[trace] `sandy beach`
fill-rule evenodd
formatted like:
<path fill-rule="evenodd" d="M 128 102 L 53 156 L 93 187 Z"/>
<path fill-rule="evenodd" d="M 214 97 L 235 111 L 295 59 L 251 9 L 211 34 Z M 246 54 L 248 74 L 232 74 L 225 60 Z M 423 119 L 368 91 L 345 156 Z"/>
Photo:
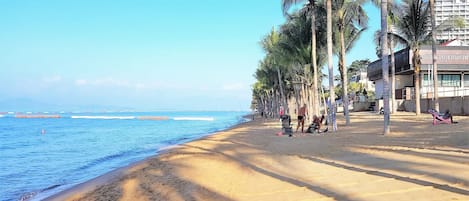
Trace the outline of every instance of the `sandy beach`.
<path fill-rule="evenodd" d="M 107 174 L 49 198 L 49 200 L 168 200 L 172 201 L 185 200 L 283 200 L 339 200 L 362 201 L 397 200 L 439 200 L 469 200 L 469 117 L 455 116 L 456 124 L 432 125 L 432 117 L 428 113 L 417 116 L 413 113 L 400 112 L 391 116 L 391 135 L 385 136 L 381 135 L 383 128 L 383 116 L 375 113 L 362 112 L 351 114 L 351 126 L 345 127 L 342 115 L 338 117 L 339 131 L 322 134 L 306 134 L 296 133 L 295 137 L 277 136 L 281 126 L 279 121 L 258 119 L 192 142 L 180 145 L 169 149 L 159 155 Z"/>

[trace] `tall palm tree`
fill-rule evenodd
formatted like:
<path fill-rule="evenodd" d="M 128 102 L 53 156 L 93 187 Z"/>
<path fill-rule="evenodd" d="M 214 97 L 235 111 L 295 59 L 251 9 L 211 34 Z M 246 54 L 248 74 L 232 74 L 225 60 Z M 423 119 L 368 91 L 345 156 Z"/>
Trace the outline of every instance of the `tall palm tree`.
<path fill-rule="evenodd" d="M 427 3 L 422 0 L 403 0 L 400 6 L 399 20 L 396 27 L 398 29 L 398 33 L 402 38 L 406 40 L 407 45 L 412 51 L 412 66 L 414 70 L 414 79 L 416 107 L 416 113 L 418 116 L 421 112 L 420 105 L 420 66 L 421 62 L 420 51 L 420 46 L 426 41 L 428 41 L 431 32 L 429 30 L 429 19 L 428 21 L 429 13 Z"/>
<path fill-rule="evenodd" d="M 342 98 L 345 118 L 346 120 L 346 125 L 350 124 L 349 110 L 348 108 L 349 104 L 347 86 L 348 82 L 346 66 L 346 52 L 350 49 L 352 45 L 355 40 L 366 27 L 368 18 L 362 6 L 365 0 L 357 0 L 353 1 L 343 0 L 335 0 L 334 3 L 336 22 L 338 31 L 338 35 L 340 47 L 338 52 L 339 58 L 339 71 L 341 76 L 342 88 Z"/>
<path fill-rule="evenodd" d="M 294 90 L 296 99 L 301 101 L 301 106 L 303 103 L 309 105 L 308 110 L 312 110 L 312 100 L 310 99 L 312 91 L 313 91 L 308 83 L 312 83 L 310 68 L 306 69 L 305 65 L 311 62 L 311 44 L 310 24 L 309 17 L 303 12 L 296 12 L 287 17 L 287 22 L 281 26 L 280 30 L 281 36 L 279 44 L 279 49 L 282 53 L 281 55 L 284 67 L 288 65 L 290 86 L 294 89 L 301 89 L 299 90 Z M 297 102 L 297 109 L 299 106 L 300 102 Z M 299 85 L 296 87 L 292 86 L 294 85 Z"/>
<path fill-rule="evenodd" d="M 391 72 L 391 104 L 392 102 L 391 109 L 390 113 L 394 113 L 397 111 L 397 107 L 395 95 L 395 69 L 394 48 L 397 38 L 397 44 L 401 40 L 393 33 L 394 27 L 398 19 L 395 14 L 396 7 L 392 0 L 387 0 L 386 5 L 386 11 L 387 13 L 386 22 L 388 29 L 388 45 L 390 53 L 391 58 L 390 62 Z M 377 56 L 382 58 L 381 34 L 381 30 L 378 30 L 375 34 L 375 42 L 378 46 L 377 47 Z M 377 7 L 381 8 L 383 2 L 379 0 L 371 0 Z"/>
<path fill-rule="evenodd" d="M 317 62 L 316 43 L 316 18 L 315 14 L 316 9 L 315 0 L 308 0 L 308 5 L 307 3 L 306 7 L 309 11 L 311 18 L 311 61 L 313 72 L 313 87 L 312 93 L 313 97 L 312 106 L 313 110 L 313 114 L 318 115 L 319 113 L 319 103 L 318 80 L 318 74 L 319 74 Z M 287 13 L 289 9 L 292 5 L 300 3 L 303 3 L 307 0 L 282 0 L 282 9 L 285 15 Z"/>
<path fill-rule="evenodd" d="M 283 87 L 280 65 L 278 65 L 279 62 L 277 61 L 278 57 L 274 56 L 276 52 L 276 48 L 280 37 L 278 31 L 277 33 L 273 27 L 271 31 L 261 42 L 261 44 L 263 48 L 267 53 L 266 61 L 267 65 L 272 65 L 270 66 L 276 67 L 275 68 L 277 72 L 277 77 L 279 86 L 279 90 L 281 95 L 281 104 L 285 107 L 288 113 L 287 101 L 286 97 L 284 93 L 285 91 Z"/>
<path fill-rule="evenodd" d="M 327 23 L 327 44 L 328 66 L 329 80 L 330 102 L 330 107 L 331 105 L 330 112 L 330 121 L 332 124 L 332 129 L 334 132 L 337 131 L 336 117 L 335 106 L 334 82 L 333 65 L 333 53 L 332 48 L 333 50 L 332 37 L 332 0 L 326 0 Z"/>
<path fill-rule="evenodd" d="M 429 0 L 431 24 L 432 40 L 432 50 L 433 78 L 433 89 L 434 89 L 433 93 L 434 103 L 434 109 L 438 111 L 439 111 L 439 106 L 438 87 L 438 81 L 437 70 L 438 70 L 437 66 L 436 47 L 436 34 L 435 15 L 434 0 Z"/>
<path fill-rule="evenodd" d="M 389 101 L 389 76 L 388 55 L 387 38 L 388 32 L 387 17 L 388 13 L 387 9 L 388 5 L 387 4 L 387 0 L 381 0 L 381 27 L 382 55 L 381 59 L 382 69 L 382 73 L 384 84 L 383 90 L 384 112 L 384 122 L 383 120 L 384 126 L 384 130 L 383 134 L 386 135 L 390 134 L 390 117 L 389 110 L 390 112 Z"/>

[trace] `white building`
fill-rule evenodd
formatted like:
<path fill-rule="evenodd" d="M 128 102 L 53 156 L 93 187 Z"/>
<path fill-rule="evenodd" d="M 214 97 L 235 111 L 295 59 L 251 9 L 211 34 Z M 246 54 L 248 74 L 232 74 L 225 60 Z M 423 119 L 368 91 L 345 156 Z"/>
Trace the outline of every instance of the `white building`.
<path fill-rule="evenodd" d="M 449 18 L 459 17 L 465 20 L 466 27 L 462 28 L 453 28 L 449 30 L 444 31 L 437 35 L 437 41 L 446 41 L 454 39 L 458 39 L 462 41 L 463 45 L 469 45 L 469 0 L 435 0 L 435 21 L 437 26 Z"/>
<path fill-rule="evenodd" d="M 437 46 L 438 68 L 438 93 L 439 97 L 448 97 L 469 96 L 469 46 Z M 395 52 L 396 92 L 396 99 L 405 99 L 409 100 L 414 99 L 414 70 L 412 64 L 412 51 L 408 48 Z M 420 50 L 421 59 L 420 82 L 420 91 L 421 99 L 432 98 L 433 91 L 432 66 L 432 59 L 431 46 L 422 46 Z M 369 64 L 368 69 L 368 78 L 375 83 L 375 91 L 377 100 L 381 98 L 384 86 L 382 76 L 381 60 L 377 60 Z"/>
<path fill-rule="evenodd" d="M 373 82 L 371 82 L 368 78 L 367 71 L 358 71 L 354 76 L 353 74 L 349 80 L 350 84 L 351 83 L 353 82 L 362 84 L 367 91 L 374 91 L 375 86 L 374 86 Z"/>

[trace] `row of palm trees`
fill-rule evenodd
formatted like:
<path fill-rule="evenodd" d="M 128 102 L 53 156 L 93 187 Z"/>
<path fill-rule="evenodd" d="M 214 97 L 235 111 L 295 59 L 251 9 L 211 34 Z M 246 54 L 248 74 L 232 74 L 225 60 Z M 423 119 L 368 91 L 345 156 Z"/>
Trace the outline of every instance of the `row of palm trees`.
<path fill-rule="evenodd" d="M 292 97 L 296 98 L 298 107 L 302 103 L 306 103 L 311 114 L 318 115 L 320 102 L 326 103 L 324 95 L 320 100 L 323 89 L 317 85 L 324 76 L 319 70 L 318 66 L 328 65 L 329 91 L 329 105 L 335 105 L 334 80 L 332 58 L 334 53 L 338 58 L 338 67 L 340 75 L 341 97 L 344 107 L 344 113 L 346 125 L 350 124 L 348 105 L 348 80 L 346 64 L 346 54 L 353 47 L 354 43 L 367 27 L 367 15 L 363 8 L 364 0 L 282 0 L 282 8 L 287 20 L 278 30 L 273 29 L 261 40 L 261 45 L 266 54 L 255 73 L 257 81 L 253 86 L 253 101 L 264 114 L 274 115 L 282 105 L 289 112 L 287 101 Z M 430 40 L 434 32 L 430 29 L 429 10 L 428 2 L 421 0 L 403 0 L 398 6 L 386 0 L 374 3 L 381 6 L 381 29 L 380 40 L 377 40 L 380 47 L 379 53 L 382 59 L 382 64 L 384 84 L 384 135 L 389 133 L 390 110 L 389 101 L 389 71 L 388 58 L 389 52 L 393 52 L 395 42 L 411 48 L 413 55 L 412 61 L 415 72 L 415 96 L 419 97 L 420 46 Z M 330 110 L 329 120 L 332 124 L 333 132 L 337 129 L 334 110 Z M 299 10 L 289 14 L 290 7 L 303 3 Z M 420 114 L 420 100 L 416 98 L 416 113 Z M 393 55 L 391 55 L 391 68 L 394 69 Z M 391 83 L 394 87 L 394 75 Z M 393 105 L 395 96 L 392 94 Z"/>

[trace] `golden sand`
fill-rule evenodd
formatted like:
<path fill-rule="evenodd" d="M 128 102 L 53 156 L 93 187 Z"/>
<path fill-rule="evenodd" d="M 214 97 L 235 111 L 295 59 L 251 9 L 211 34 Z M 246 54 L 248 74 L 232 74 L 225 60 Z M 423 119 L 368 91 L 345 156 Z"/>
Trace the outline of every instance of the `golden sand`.
<path fill-rule="evenodd" d="M 346 200 L 359 201 L 402 200 L 422 201 L 435 200 L 469 200 L 469 117 L 454 117 L 458 124 L 432 126 L 432 117 L 428 114 L 417 116 L 411 113 L 397 113 L 391 117 L 391 135 L 383 136 L 383 116 L 372 113 L 351 113 L 351 126 L 343 126 L 343 116 L 338 119 L 339 131 L 322 134 L 309 134 L 303 135 L 296 133 L 294 137 L 276 135 L 281 128 L 278 120 L 256 120 L 236 127 L 232 129 L 172 148 L 161 154 L 130 166 L 112 172 L 57 195 L 50 200 L 203 200 L 263 200 L 267 201 L 284 200 Z"/>

